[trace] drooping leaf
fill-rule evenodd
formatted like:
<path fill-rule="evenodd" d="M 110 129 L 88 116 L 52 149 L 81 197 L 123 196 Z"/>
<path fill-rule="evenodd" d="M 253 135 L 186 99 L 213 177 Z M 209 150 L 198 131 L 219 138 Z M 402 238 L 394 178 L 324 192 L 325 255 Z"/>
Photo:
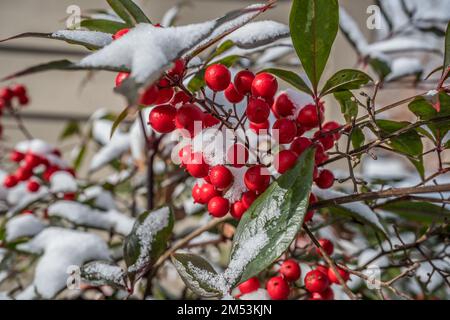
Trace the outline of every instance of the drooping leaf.
<path fill-rule="evenodd" d="M 122 289 L 126 287 L 124 270 L 115 264 L 109 261 L 93 261 L 82 266 L 81 271 L 81 277 L 90 284 L 96 286 L 109 285 L 118 288 L 122 288 Z"/>
<path fill-rule="evenodd" d="M 300 76 L 295 73 L 291 71 L 280 69 L 273 68 L 269 68 L 269 69 L 262 70 L 265 72 L 270 73 L 276 76 L 290 84 L 299 90 L 309 94 L 309 95 L 313 95 L 312 91 L 311 90 L 306 83 Z"/>
<path fill-rule="evenodd" d="M 168 207 L 163 207 L 150 212 L 146 212 L 140 215 L 137 219 L 130 234 L 124 239 L 124 257 L 127 267 L 127 271 L 130 278 L 133 282 L 138 279 L 149 270 L 166 248 L 169 239 L 172 232 L 174 221 L 172 210 Z"/>
<path fill-rule="evenodd" d="M 88 19 L 81 21 L 80 26 L 88 29 L 92 31 L 96 31 L 103 32 L 111 34 L 115 34 L 117 32 L 122 29 L 127 28 L 127 25 L 116 21 L 101 19 Z"/>
<path fill-rule="evenodd" d="M 445 38 L 445 47 L 444 64 L 444 71 L 448 68 L 450 67 L 450 23 L 449 21 L 447 28 Z"/>
<path fill-rule="evenodd" d="M 134 24 L 133 20 L 128 11 L 123 4 L 121 0 L 107 0 L 108 3 L 113 10 L 125 23 L 128 27 L 130 27 L 134 25 Z"/>
<path fill-rule="evenodd" d="M 73 168 L 76 170 L 78 170 L 81 166 L 85 157 L 87 149 L 87 144 L 82 144 L 79 148 L 78 152 L 76 156 L 73 161 Z"/>
<path fill-rule="evenodd" d="M 114 133 L 121 123 L 123 121 L 124 121 L 130 112 L 130 108 L 128 107 L 126 107 L 117 117 L 114 121 L 114 122 L 111 129 L 110 137 L 111 137 L 115 134 Z"/>
<path fill-rule="evenodd" d="M 400 201 L 388 201 L 381 205 L 377 206 L 377 208 L 394 213 L 410 221 L 416 221 L 420 223 L 425 223 L 430 224 L 433 222 L 440 222 L 446 219 L 450 219 L 450 210 L 447 209 L 429 202 L 419 201 L 413 201 L 404 200 Z"/>
<path fill-rule="evenodd" d="M 351 137 L 351 141 L 354 149 L 358 149 L 359 148 L 364 144 L 365 140 L 365 136 L 361 128 L 357 127 L 355 127 L 352 132 Z"/>
<path fill-rule="evenodd" d="M 335 92 L 334 95 L 335 99 L 337 100 L 341 107 L 341 111 L 347 123 L 351 123 L 353 118 L 356 118 L 358 114 L 358 105 L 354 98 L 353 94 L 349 91 L 342 91 L 338 92 Z"/>
<path fill-rule="evenodd" d="M 119 0 L 133 18 L 136 23 L 147 23 L 151 24 L 152 23 L 139 6 L 135 4 L 132 0 Z"/>
<path fill-rule="evenodd" d="M 337 0 L 294 0 L 292 6 L 290 16 L 290 29 L 294 47 L 311 82 L 314 89 L 317 89 L 322 74 L 328 60 L 333 43 L 337 35 L 339 24 L 339 6 Z"/>
<path fill-rule="evenodd" d="M 269 187 L 251 206 L 241 220 L 235 233 L 229 266 L 225 271 L 225 278 L 231 286 L 248 279 L 270 266 L 289 246 L 296 236 L 303 223 L 304 216 L 307 210 L 312 180 L 312 176 L 314 165 L 314 149 L 307 149 L 299 159 L 295 167 L 284 174 Z"/>
<path fill-rule="evenodd" d="M 176 253 L 172 255 L 172 261 L 179 274 L 186 285 L 190 289 L 199 296 L 208 298 L 220 296 L 222 293 L 217 288 L 216 278 L 218 275 L 212 266 L 205 259 L 200 256 L 188 253 Z"/>
<path fill-rule="evenodd" d="M 370 58 L 369 60 L 369 64 L 372 68 L 378 75 L 380 79 L 381 80 L 385 79 L 392 71 L 390 66 L 387 61 L 377 58 Z"/>
<path fill-rule="evenodd" d="M 367 74 L 363 72 L 358 70 L 344 69 L 336 73 L 327 81 L 322 90 L 320 95 L 323 97 L 324 96 L 331 93 L 340 91 L 357 89 L 373 80 Z"/>

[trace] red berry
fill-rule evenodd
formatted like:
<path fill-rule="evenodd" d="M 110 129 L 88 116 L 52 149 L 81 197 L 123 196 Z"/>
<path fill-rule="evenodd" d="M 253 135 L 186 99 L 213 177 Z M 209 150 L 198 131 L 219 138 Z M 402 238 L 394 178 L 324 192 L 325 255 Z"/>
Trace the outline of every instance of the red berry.
<path fill-rule="evenodd" d="M 245 95 L 249 94 L 251 91 L 253 81 L 255 77 L 255 76 L 252 72 L 247 70 L 244 70 L 237 73 L 234 79 L 234 84 L 236 89 L 240 94 Z"/>
<path fill-rule="evenodd" d="M 284 151 L 280 151 L 275 157 L 274 162 L 274 166 L 277 171 L 282 174 L 284 173 L 293 167 L 296 163 L 297 159 L 297 155 L 293 152 L 289 150 L 282 150 Z"/>
<path fill-rule="evenodd" d="M 70 201 L 74 201 L 76 198 L 76 193 L 65 193 L 63 197 L 64 200 Z"/>
<path fill-rule="evenodd" d="M 19 181 L 18 180 L 14 175 L 8 175 L 10 176 L 6 176 L 3 182 L 4 187 L 7 188 L 11 188 L 17 185 Z"/>
<path fill-rule="evenodd" d="M 328 156 L 325 151 L 322 145 L 320 143 L 316 145 L 315 162 L 316 166 L 317 165 L 324 163 L 327 159 L 328 161 Z"/>
<path fill-rule="evenodd" d="M 27 91 L 24 85 L 18 84 L 11 88 L 13 95 L 17 97 L 24 96 L 27 94 Z"/>
<path fill-rule="evenodd" d="M 226 156 L 227 162 L 229 164 L 230 164 L 234 167 L 238 168 L 242 167 L 247 163 L 249 156 L 249 151 L 244 145 L 237 143 L 228 149 Z"/>
<path fill-rule="evenodd" d="M 314 137 L 316 139 L 321 143 L 324 148 L 324 150 L 328 150 L 332 148 L 334 145 L 334 138 L 332 134 L 320 133 L 322 132 L 319 131 L 315 132 Z"/>
<path fill-rule="evenodd" d="M 333 300 L 334 298 L 334 294 L 333 290 L 330 287 L 325 290 L 326 291 L 320 292 L 315 292 L 311 293 L 311 299 L 309 300 Z"/>
<path fill-rule="evenodd" d="M 245 174 L 244 179 L 245 184 L 249 190 L 259 193 L 263 192 L 270 184 L 270 176 L 268 170 L 264 167 L 260 165 L 255 165 L 248 169 Z"/>
<path fill-rule="evenodd" d="M 334 250 L 334 246 L 332 242 L 328 239 L 321 239 L 317 241 L 319 242 L 319 243 L 323 249 L 329 256 L 332 255 L 332 254 Z M 319 249 L 320 248 L 316 248 L 316 251 L 318 255 L 322 255 Z"/>
<path fill-rule="evenodd" d="M 304 106 L 300 111 L 297 118 L 297 122 L 302 126 L 309 129 L 317 127 L 319 124 L 319 117 L 317 113 L 316 107 L 313 103 L 308 105 Z"/>
<path fill-rule="evenodd" d="M 189 162 L 186 166 L 186 168 L 190 175 L 196 178 L 202 178 L 208 175 L 209 169 L 209 165 L 205 163 L 205 162 L 201 153 L 192 153 L 192 154 L 191 158 Z"/>
<path fill-rule="evenodd" d="M 176 105 L 180 103 L 184 104 L 190 101 L 190 98 L 188 94 L 187 94 L 183 91 L 178 91 L 174 96 L 171 102 L 174 105 Z"/>
<path fill-rule="evenodd" d="M 325 265 L 318 264 L 315 269 L 316 270 L 321 272 L 326 275 L 328 274 L 328 267 L 324 266 Z"/>
<path fill-rule="evenodd" d="M 311 210 L 307 211 L 307 212 L 304 217 L 304 223 L 306 223 L 312 220 L 313 217 L 315 213 L 315 210 Z"/>
<path fill-rule="evenodd" d="M 242 198 L 241 200 L 246 209 L 250 208 L 250 207 L 256 199 L 257 197 L 256 193 L 255 193 L 252 191 L 248 191 L 243 193 Z"/>
<path fill-rule="evenodd" d="M 47 167 L 42 176 L 45 181 L 50 181 L 51 176 L 56 172 L 60 169 L 59 168 L 54 166 L 51 166 Z"/>
<path fill-rule="evenodd" d="M 40 185 L 37 181 L 31 180 L 30 180 L 27 185 L 27 187 L 28 191 L 33 193 L 38 191 L 40 189 Z"/>
<path fill-rule="evenodd" d="M 129 77 L 131 75 L 127 72 L 122 72 L 118 73 L 116 77 L 115 82 L 116 87 L 119 87 L 123 81 Z"/>
<path fill-rule="evenodd" d="M 166 88 L 170 86 L 170 80 L 166 77 L 162 77 L 158 82 L 158 87 L 161 88 Z"/>
<path fill-rule="evenodd" d="M 323 124 L 322 128 L 325 132 L 337 130 L 337 129 L 341 128 L 341 125 L 338 123 L 334 121 L 329 121 L 331 122 L 324 123 L 324 126 Z M 339 140 L 339 139 L 341 135 L 339 132 L 337 132 L 332 135 L 334 139 L 335 140 Z"/>
<path fill-rule="evenodd" d="M 230 83 L 224 93 L 227 100 L 232 103 L 237 103 L 241 102 L 244 98 L 244 95 L 243 95 L 238 92 L 233 84 L 234 83 Z"/>
<path fill-rule="evenodd" d="M 184 129 L 188 130 L 192 137 L 197 126 L 197 130 L 202 131 L 202 121 L 204 117 L 203 113 L 198 106 L 188 103 L 182 106 L 182 107 L 178 109 L 175 119 L 175 123 L 176 127 L 180 129 Z"/>
<path fill-rule="evenodd" d="M 24 95 L 23 96 L 19 96 L 18 99 L 19 103 L 21 106 L 25 106 L 29 104 L 29 100 L 30 101 L 28 96 Z"/>
<path fill-rule="evenodd" d="M 300 278 L 301 274 L 301 270 L 298 264 L 295 260 L 291 259 L 284 261 L 280 267 L 279 271 L 284 277 L 287 281 L 296 281 Z"/>
<path fill-rule="evenodd" d="M 23 153 L 19 152 L 14 150 L 15 151 L 12 151 L 10 155 L 10 159 L 12 162 L 16 162 L 17 163 L 23 160 L 25 156 Z"/>
<path fill-rule="evenodd" d="M 299 138 L 295 138 L 290 147 L 290 150 L 294 152 L 299 156 L 309 147 L 312 145 L 312 141 L 310 139 L 303 137 L 297 137 Z"/>
<path fill-rule="evenodd" d="M 257 134 L 267 134 L 270 126 L 270 124 L 269 120 L 264 121 L 266 122 L 260 123 L 256 123 L 250 122 L 249 127 Z"/>
<path fill-rule="evenodd" d="M 187 145 L 185 146 L 179 150 L 179 157 L 181 162 L 181 166 L 186 166 L 190 161 L 192 157 L 192 149 L 191 145 Z"/>
<path fill-rule="evenodd" d="M 252 98 L 247 105 L 246 114 L 249 120 L 254 123 L 262 123 L 266 122 L 270 114 L 270 108 L 268 104 L 264 101 L 265 100 Z"/>
<path fill-rule="evenodd" d="M 112 37 L 115 41 L 116 40 L 120 38 L 129 32 L 130 30 L 129 28 L 125 28 L 123 29 L 122 29 L 116 32 Z"/>
<path fill-rule="evenodd" d="M 154 103 L 156 105 L 165 104 L 172 100 L 174 93 L 174 89 L 170 87 L 168 88 L 164 88 L 159 90 L 157 99 L 156 100 Z"/>
<path fill-rule="evenodd" d="M 249 279 L 240 284 L 238 287 L 241 293 L 244 294 L 250 293 L 255 291 L 260 288 L 260 283 L 257 277 L 253 277 Z"/>
<path fill-rule="evenodd" d="M 204 78 L 207 85 L 211 90 L 216 91 L 224 91 L 229 85 L 231 81 L 231 74 L 227 67 L 221 64 L 215 64 L 210 66 L 206 69 Z"/>
<path fill-rule="evenodd" d="M 306 289 L 310 292 L 323 292 L 329 287 L 330 283 L 330 282 L 327 276 L 323 273 L 317 270 L 312 270 L 306 274 L 304 281 Z"/>
<path fill-rule="evenodd" d="M 228 188 L 233 182 L 233 176 L 230 170 L 224 166 L 222 165 L 218 165 L 213 167 L 212 167 L 209 173 L 209 178 L 211 182 L 212 186 L 213 185 L 220 190 L 222 190 Z"/>
<path fill-rule="evenodd" d="M 32 171 L 25 167 L 20 167 L 16 170 L 15 177 L 16 177 L 18 181 L 25 181 L 29 179 L 32 175 Z"/>
<path fill-rule="evenodd" d="M 198 184 L 199 183 L 195 184 L 192 191 L 192 195 L 194 199 L 195 202 L 201 204 L 206 204 L 214 197 L 219 195 L 214 186 L 208 183 L 204 183 L 200 185 Z"/>
<path fill-rule="evenodd" d="M 247 209 L 243 203 L 241 202 L 243 201 L 238 201 L 234 203 L 231 206 L 230 212 L 233 217 L 238 220 L 240 220 L 243 215 L 246 211 Z"/>
<path fill-rule="evenodd" d="M 339 280 L 336 275 L 332 268 L 328 268 L 328 277 L 331 282 L 336 284 L 340 284 Z M 349 273 L 341 268 L 337 267 L 336 267 L 338 272 L 345 283 L 346 282 L 349 280 Z"/>
<path fill-rule="evenodd" d="M 2 100 L 7 103 L 12 99 L 14 95 L 11 89 L 6 87 L 1 89 L 0 90 L 0 100 Z"/>
<path fill-rule="evenodd" d="M 155 85 L 153 85 L 148 88 L 145 91 L 141 96 L 139 102 L 139 104 L 146 106 L 148 106 L 154 103 L 158 97 L 159 88 Z"/>
<path fill-rule="evenodd" d="M 219 218 L 225 216 L 228 212 L 230 208 L 230 205 L 229 200 L 224 198 L 220 196 L 214 196 L 208 203 L 208 210 L 211 215 L 217 218 Z"/>
<path fill-rule="evenodd" d="M 168 75 L 176 79 L 174 80 L 178 80 L 182 78 L 186 69 L 186 64 L 184 60 L 183 59 L 179 59 L 174 62 L 174 67 L 170 70 L 168 71 Z"/>
<path fill-rule="evenodd" d="M 266 287 L 268 293 L 272 300 L 284 300 L 288 298 L 290 290 L 288 283 L 281 277 L 279 276 L 275 276 L 277 277 L 273 277 L 267 282 Z"/>
<path fill-rule="evenodd" d="M 319 176 L 315 181 L 317 186 L 322 189 L 327 189 L 332 187 L 334 183 L 334 174 L 329 170 L 325 169 L 320 172 Z"/>
<path fill-rule="evenodd" d="M 291 120 L 287 119 L 278 119 L 274 124 L 272 128 L 273 136 L 277 139 L 278 139 L 279 144 L 288 144 L 292 142 L 296 136 L 297 132 L 297 126 L 295 122 Z"/>
<path fill-rule="evenodd" d="M 32 169 L 41 164 L 42 162 L 42 161 L 41 157 L 38 156 L 31 153 L 27 153 L 24 159 L 25 165 L 28 169 Z"/>
<path fill-rule="evenodd" d="M 203 124 L 203 128 L 209 128 L 214 126 L 220 123 L 220 120 L 216 118 L 216 117 L 211 114 L 207 113 L 204 113 Z"/>
<path fill-rule="evenodd" d="M 252 95 L 256 97 L 261 97 L 269 99 L 273 98 L 278 89 L 278 85 L 277 81 L 274 76 L 268 73 L 263 72 L 263 73 L 258 74 L 253 81 L 252 86 Z"/>
<path fill-rule="evenodd" d="M 149 125 L 156 131 L 160 133 L 168 133 L 172 132 L 175 128 L 175 124 L 174 120 L 177 113 L 177 111 L 174 106 L 168 105 L 160 105 L 153 108 L 150 113 L 149 118 Z"/>
<path fill-rule="evenodd" d="M 276 98 L 275 102 L 272 107 L 273 113 L 280 117 L 286 117 L 290 116 L 294 114 L 295 106 L 286 93 L 282 93 Z"/>

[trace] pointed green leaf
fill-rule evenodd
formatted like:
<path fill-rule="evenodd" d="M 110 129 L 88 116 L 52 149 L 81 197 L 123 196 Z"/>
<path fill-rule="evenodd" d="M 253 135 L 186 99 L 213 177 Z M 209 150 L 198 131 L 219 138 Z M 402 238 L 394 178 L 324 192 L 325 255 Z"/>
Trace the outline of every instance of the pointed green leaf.
<path fill-rule="evenodd" d="M 124 121 L 127 116 L 128 116 L 130 109 L 129 107 L 126 107 L 119 115 L 115 120 L 112 126 L 110 136 L 111 137 L 113 136 L 116 130 L 121 123 L 123 121 Z"/>
<path fill-rule="evenodd" d="M 114 34 L 120 30 L 121 30 L 128 27 L 126 24 L 115 21 L 99 19 L 87 19 L 80 22 L 81 27 L 87 28 L 88 29 L 92 31 L 104 32 L 105 33 Z"/>
<path fill-rule="evenodd" d="M 131 16 L 132 16 L 136 23 L 152 23 L 150 20 L 141 9 L 138 5 L 137 5 L 131 0 L 119 0 L 126 9 Z"/>
<path fill-rule="evenodd" d="M 132 17 L 130 15 L 124 5 L 123 5 L 121 0 L 107 0 L 108 3 L 113 10 L 125 23 L 128 27 L 130 27 L 134 25 Z"/>
<path fill-rule="evenodd" d="M 172 255 L 172 261 L 180 276 L 188 288 L 189 288 L 197 295 L 208 298 L 220 296 L 221 292 L 216 288 L 217 284 L 215 281 L 218 274 L 210 264 L 205 259 L 200 256 L 188 253 L 176 253 Z"/>
<path fill-rule="evenodd" d="M 372 78 L 363 72 L 358 70 L 344 69 L 334 74 L 327 82 L 323 88 L 320 95 L 322 97 L 328 94 L 335 92 L 346 90 L 351 90 L 358 89 L 362 86 L 365 85 L 371 81 L 373 81 Z"/>
<path fill-rule="evenodd" d="M 59 137 L 60 142 L 61 141 L 73 136 L 73 135 L 77 135 L 81 132 L 77 121 L 69 121 L 66 126 L 63 130 Z"/>
<path fill-rule="evenodd" d="M 450 67 L 450 22 L 449 22 L 447 27 L 445 39 L 445 47 L 444 64 L 444 71 L 448 68 Z"/>
<path fill-rule="evenodd" d="M 124 245 L 124 257 L 127 267 L 127 271 L 130 278 L 133 282 L 138 279 L 147 272 L 165 250 L 173 229 L 174 219 L 172 211 L 169 207 L 163 207 L 152 211 L 141 214 L 137 219 L 130 234 L 125 238 Z"/>
<path fill-rule="evenodd" d="M 353 118 L 356 118 L 358 114 L 358 105 L 354 98 L 353 94 L 349 91 L 342 91 L 338 92 L 335 92 L 334 95 L 335 99 L 337 100 L 341 107 L 341 111 L 347 123 L 351 123 Z"/>
<path fill-rule="evenodd" d="M 354 149 L 358 149 L 359 148 L 364 144 L 365 140 L 365 136 L 361 128 L 357 127 L 355 127 L 352 132 L 351 137 L 351 141 Z"/>
<path fill-rule="evenodd" d="M 339 6 L 337 0 L 294 0 L 292 6 L 290 16 L 290 29 L 294 47 L 309 78 L 316 92 L 322 74 L 328 60 L 333 43 L 337 35 L 339 24 Z"/>
<path fill-rule="evenodd" d="M 441 222 L 446 219 L 450 219 L 450 210 L 434 204 L 428 202 L 418 201 L 413 201 L 404 200 L 400 201 L 389 201 L 381 205 L 377 206 L 377 209 L 380 209 L 394 213 L 410 221 L 417 221 L 417 222 L 430 224 L 434 222 Z"/>
<path fill-rule="evenodd" d="M 269 68 L 262 71 L 265 72 L 270 73 L 276 76 L 290 84 L 294 87 L 301 91 L 302 91 L 312 96 L 313 94 L 311 90 L 306 83 L 300 76 L 295 73 L 291 71 L 280 69 L 273 68 Z"/>
<path fill-rule="evenodd" d="M 284 253 L 294 239 L 302 226 L 304 217 L 307 211 L 314 165 L 314 149 L 310 148 L 302 154 L 294 168 L 288 171 L 273 183 L 251 206 L 241 220 L 234 236 L 230 262 L 228 267 L 223 274 L 231 287 L 254 276 L 269 266 Z"/>
<path fill-rule="evenodd" d="M 85 280 L 90 284 L 95 286 L 99 286 L 108 285 L 118 288 L 122 288 L 122 289 L 126 287 L 125 278 L 125 274 L 122 268 L 113 263 L 109 261 L 93 261 L 82 266 L 81 271 L 81 277 Z"/>
<path fill-rule="evenodd" d="M 395 150 L 410 156 L 418 156 L 422 155 L 423 151 L 423 146 L 421 138 L 419 134 L 413 129 L 408 131 L 390 139 L 390 146 Z M 392 134 L 408 126 L 411 123 L 405 122 L 399 122 L 388 120 L 377 120 L 376 123 L 378 127 L 382 130 L 382 137 L 386 135 Z"/>

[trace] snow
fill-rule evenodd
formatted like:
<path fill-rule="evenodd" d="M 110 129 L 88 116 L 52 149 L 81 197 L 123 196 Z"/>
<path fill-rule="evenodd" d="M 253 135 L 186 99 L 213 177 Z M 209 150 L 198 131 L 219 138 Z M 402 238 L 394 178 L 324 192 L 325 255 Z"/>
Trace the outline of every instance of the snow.
<path fill-rule="evenodd" d="M 66 282 L 69 276 L 67 272 L 69 266 L 81 266 L 86 262 L 93 260 L 110 260 L 109 251 L 107 245 L 99 236 L 79 231 L 63 229 L 56 227 L 51 227 L 44 230 L 30 241 L 26 243 L 18 245 L 18 249 L 37 254 L 42 254 L 36 266 L 33 284 L 38 294 L 46 299 L 51 299 L 66 287 Z"/>
<path fill-rule="evenodd" d="M 402 58 L 398 58 L 393 60 L 390 65 L 391 73 L 386 77 L 386 81 L 392 81 L 406 76 L 413 75 L 420 75 L 424 70 L 422 62 L 416 58 L 410 58 L 404 57 Z"/>
<path fill-rule="evenodd" d="M 83 202 L 93 201 L 93 205 L 98 208 L 106 210 L 112 209 L 116 209 L 116 206 L 114 198 L 111 192 L 104 189 L 102 187 L 97 185 L 92 186 L 87 188 L 83 190 L 83 193 L 79 197 L 80 201 Z"/>
<path fill-rule="evenodd" d="M 376 42 L 368 46 L 368 50 L 371 51 L 387 53 L 404 52 L 408 52 L 417 50 L 422 51 L 432 51 L 439 52 L 443 49 L 440 41 L 433 41 L 434 38 L 428 37 L 426 42 L 423 37 L 416 37 L 408 36 L 401 37 L 399 36 L 394 38 L 383 41 Z"/>
<path fill-rule="evenodd" d="M 267 290 L 259 288 L 255 291 L 247 294 L 242 295 L 240 298 L 240 300 L 271 300 L 271 299 L 267 291 Z"/>
<path fill-rule="evenodd" d="M 271 43 L 281 38 L 289 36 L 289 27 L 285 24 L 274 21 L 265 20 L 267 21 L 260 21 L 248 23 L 224 38 L 221 43 L 230 40 L 239 47 L 244 48 L 252 48 Z"/>
<path fill-rule="evenodd" d="M 160 24 L 164 27 L 169 27 L 173 25 L 179 13 L 182 6 L 182 3 L 178 3 L 170 8 L 171 9 L 167 10 L 161 20 L 161 22 Z"/>
<path fill-rule="evenodd" d="M 351 203 L 343 204 L 338 205 L 351 211 L 365 220 L 368 221 L 379 228 L 381 230 L 385 231 L 384 227 L 380 222 L 376 214 L 372 210 L 371 208 L 362 202 L 355 202 Z M 338 191 L 328 189 L 326 190 L 315 187 L 314 186 L 312 191 L 315 195 L 321 199 L 325 200 L 347 196 L 349 195 Z"/>
<path fill-rule="evenodd" d="M 169 225 L 170 215 L 170 210 L 168 207 L 164 207 L 152 212 L 151 212 L 137 229 L 136 232 L 136 236 L 138 237 L 141 249 L 140 253 L 138 258 L 134 264 L 128 267 L 128 272 L 136 272 L 141 270 L 145 266 L 146 262 L 149 258 L 150 253 L 152 248 L 152 244 L 153 240 L 158 233 Z"/>
<path fill-rule="evenodd" d="M 83 274 L 88 276 L 83 277 L 91 284 L 94 285 L 104 285 L 104 281 L 111 283 L 120 285 L 125 286 L 124 277 L 124 270 L 118 266 L 111 263 L 100 261 L 94 261 L 83 266 Z"/>
<path fill-rule="evenodd" d="M 233 179 L 233 184 L 227 191 L 224 196 L 224 197 L 230 201 L 230 203 L 233 203 L 241 199 L 243 193 L 247 191 L 247 188 L 244 181 L 244 177 L 246 170 L 247 172 L 247 167 L 237 168 L 229 166 L 230 167 L 227 167 L 231 172 L 233 176 L 234 180 Z"/>
<path fill-rule="evenodd" d="M 134 219 L 123 214 L 115 210 L 104 211 L 98 210 L 77 202 L 67 201 L 58 201 L 48 206 L 48 212 L 49 216 L 56 216 L 67 220 L 79 226 L 91 227 L 106 230 L 113 230 L 119 234 L 126 235 L 130 233 L 133 227 Z"/>
<path fill-rule="evenodd" d="M 100 32 L 94 31 L 72 30 L 61 30 L 54 32 L 51 36 L 53 38 L 68 41 L 73 41 L 82 43 L 87 45 L 92 46 L 99 48 L 109 45 L 112 41 L 112 35 L 107 33 Z"/>
<path fill-rule="evenodd" d="M 365 157 L 363 162 L 362 169 L 362 174 L 365 178 L 374 179 L 379 179 L 392 180 L 403 179 L 409 177 L 412 173 L 408 171 L 403 160 L 394 158 L 388 158 L 378 157 L 376 161 L 370 157 Z"/>
<path fill-rule="evenodd" d="M 44 229 L 46 225 L 40 220 L 36 216 L 29 214 L 22 214 L 24 215 L 19 215 L 12 218 L 6 223 L 6 240 L 9 242 L 17 240 L 24 237 L 32 237 L 40 232 Z"/>
<path fill-rule="evenodd" d="M 53 173 L 50 179 L 50 191 L 53 193 L 60 193 L 58 192 L 65 193 L 76 192 L 78 189 L 77 183 L 74 177 L 69 172 L 63 171 L 60 171 Z"/>
<path fill-rule="evenodd" d="M 44 199 L 50 195 L 46 186 L 41 186 L 37 192 L 32 193 L 28 191 L 26 182 L 22 182 L 13 188 L 9 189 L 7 196 L 7 202 L 9 206 L 8 216 L 11 216 L 21 211 L 26 208 L 33 203 L 38 201 Z"/>
<path fill-rule="evenodd" d="M 265 50 L 263 52 L 256 60 L 256 65 L 266 66 L 271 63 L 277 61 L 282 58 L 293 52 L 295 52 L 294 51 L 291 40 L 290 43 L 284 43 L 280 42 L 280 45 L 268 48 Z"/>

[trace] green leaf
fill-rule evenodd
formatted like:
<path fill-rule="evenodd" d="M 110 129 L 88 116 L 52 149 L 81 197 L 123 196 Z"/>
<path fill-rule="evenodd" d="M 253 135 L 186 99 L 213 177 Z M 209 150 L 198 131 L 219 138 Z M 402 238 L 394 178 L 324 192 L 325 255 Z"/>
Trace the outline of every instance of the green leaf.
<path fill-rule="evenodd" d="M 285 252 L 301 228 L 308 205 L 314 165 L 314 149 L 311 148 L 304 152 L 297 162 L 296 166 L 284 174 L 271 185 L 251 206 L 241 220 L 234 236 L 230 262 L 225 274 L 230 286 L 249 279 L 268 267 Z"/>
<path fill-rule="evenodd" d="M 86 154 L 87 148 L 87 144 L 85 143 L 86 144 L 82 144 L 78 151 L 78 153 L 73 162 L 73 166 L 75 170 L 78 170 L 83 162 L 83 160 Z"/>
<path fill-rule="evenodd" d="M 111 137 L 113 136 L 116 130 L 122 121 L 128 116 L 130 109 L 129 107 L 126 107 L 119 115 L 115 120 L 112 126 L 110 136 Z"/>
<path fill-rule="evenodd" d="M 409 221 L 416 221 L 420 223 L 425 223 L 430 224 L 433 222 L 441 222 L 446 219 L 450 219 L 450 210 L 434 204 L 428 202 L 403 200 L 401 201 L 389 201 L 377 207 L 377 208 L 394 213 L 404 218 Z"/>
<path fill-rule="evenodd" d="M 113 10 L 125 23 L 128 27 L 130 27 L 134 25 L 132 17 L 130 15 L 127 10 L 123 5 L 121 0 L 107 0 L 108 3 Z"/>
<path fill-rule="evenodd" d="M 290 84 L 294 87 L 301 91 L 302 91 L 312 96 L 313 94 L 311 90 L 302 78 L 294 72 L 286 70 L 273 68 L 269 68 L 262 71 L 265 72 L 270 73 L 276 76 Z"/>
<path fill-rule="evenodd" d="M 303 67 L 313 86 L 316 92 L 322 74 L 328 60 L 333 43 L 337 35 L 339 24 L 339 6 L 337 0 L 294 0 L 291 10 L 290 17 L 290 29 L 294 47 L 301 61 Z"/>
<path fill-rule="evenodd" d="M 341 107 L 341 111 L 347 123 L 351 123 L 353 118 L 356 118 L 358 114 L 358 105 L 354 98 L 354 95 L 349 91 L 342 91 L 338 92 L 335 92 L 334 95 L 335 99 L 337 100 Z"/>
<path fill-rule="evenodd" d="M 378 75 L 381 80 L 382 80 L 388 75 L 392 72 L 391 68 L 387 61 L 385 61 L 381 59 L 376 58 L 372 58 L 369 60 L 369 64 L 372 68 Z"/>
<path fill-rule="evenodd" d="M 125 288 L 126 286 L 125 280 L 126 276 L 122 268 L 113 263 L 109 261 L 93 261 L 82 266 L 81 271 L 81 277 L 85 280 L 90 284 L 96 286 L 109 285 L 118 288 Z"/>
<path fill-rule="evenodd" d="M 119 22 L 115 21 L 100 19 L 86 19 L 88 20 L 84 20 L 80 23 L 81 27 L 87 28 L 88 29 L 92 31 L 104 32 L 105 33 L 114 34 L 120 30 L 128 27 L 127 25 Z"/>
<path fill-rule="evenodd" d="M 59 137 L 60 142 L 61 141 L 73 136 L 74 135 L 79 135 L 80 133 L 81 132 L 77 121 L 69 121 L 66 126 L 63 130 Z"/>
<path fill-rule="evenodd" d="M 362 129 L 358 127 L 355 127 L 352 132 L 351 137 L 351 141 L 354 149 L 358 149 L 359 148 L 364 144 L 365 140 L 365 136 Z"/>
<path fill-rule="evenodd" d="M 422 155 L 423 151 L 423 146 L 421 138 L 419 134 L 413 129 L 408 131 L 390 139 L 390 146 L 395 150 L 410 156 L 418 156 Z M 376 123 L 378 127 L 382 130 L 381 136 L 384 137 L 389 135 L 406 127 L 411 124 L 408 122 L 399 122 L 388 120 L 377 120 Z"/>
<path fill-rule="evenodd" d="M 431 103 L 424 98 L 420 96 L 410 103 L 408 107 L 410 111 L 414 113 L 420 120 L 427 121 L 441 117 L 446 117 L 450 116 L 450 97 L 444 93 L 440 93 L 439 97 L 440 105 L 440 112 L 437 112 Z M 447 121 L 436 121 L 428 123 L 427 126 L 430 130 L 437 141 L 441 141 L 445 136 L 450 129 L 450 121 L 446 120 Z"/>
<path fill-rule="evenodd" d="M 140 8 L 140 7 L 136 5 L 133 1 L 129 0 L 119 0 L 126 9 L 131 16 L 132 16 L 136 23 L 147 23 L 151 24 L 152 22 L 151 21 Z"/>
<path fill-rule="evenodd" d="M 172 261 L 180 276 L 188 288 L 190 288 L 193 292 L 201 297 L 206 297 L 208 298 L 220 296 L 222 293 L 218 290 L 216 288 L 214 281 L 218 275 L 212 266 L 205 259 L 200 256 L 188 253 L 176 253 L 172 255 Z"/>
<path fill-rule="evenodd" d="M 372 78 L 365 73 L 361 71 L 348 69 L 344 69 L 334 74 L 327 82 L 323 88 L 320 96 L 322 97 L 328 94 L 341 91 L 358 89 L 362 86 L 372 81 Z"/>
<path fill-rule="evenodd" d="M 449 22 L 447 27 L 445 39 L 445 47 L 444 64 L 444 70 L 450 67 L 450 22 Z"/>
<path fill-rule="evenodd" d="M 220 55 L 234 47 L 235 45 L 232 40 L 226 40 L 212 52 L 207 61 L 209 62 L 216 57 Z"/>
<path fill-rule="evenodd" d="M 141 214 L 137 219 L 130 234 L 124 239 L 124 259 L 128 268 L 127 271 L 132 282 L 138 279 L 147 272 L 165 250 L 173 229 L 174 219 L 172 211 L 169 207 L 163 207 L 152 211 Z"/>

